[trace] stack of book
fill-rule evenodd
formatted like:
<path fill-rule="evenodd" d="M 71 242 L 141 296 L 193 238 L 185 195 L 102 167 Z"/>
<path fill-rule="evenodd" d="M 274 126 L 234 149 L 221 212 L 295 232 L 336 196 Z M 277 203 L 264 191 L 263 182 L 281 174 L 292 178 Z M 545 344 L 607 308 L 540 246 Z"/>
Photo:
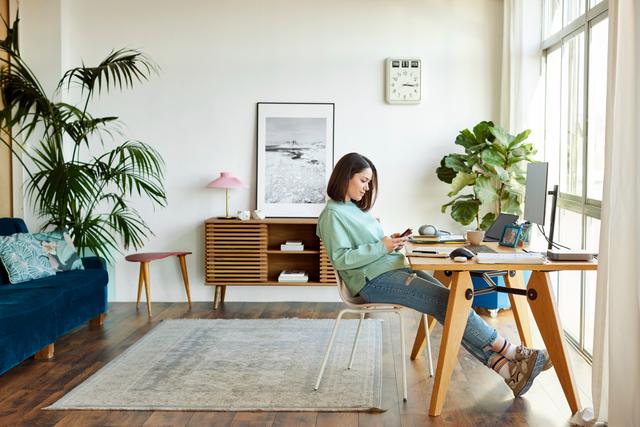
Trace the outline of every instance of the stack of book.
<path fill-rule="evenodd" d="M 305 271 L 297 270 L 284 270 L 279 274 L 278 281 L 281 282 L 308 282 L 309 278 Z"/>
<path fill-rule="evenodd" d="M 304 246 L 302 242 L 303 241 L 286 241 L 286 242 L 280 245 L 281 252 L 282 251 L 302 251 L 304 250 Z"/>
<path fill-rule="evenodd" d="M 466 241 L 464 235 L 451 234 L 450 235 L 432 236 L 422 235 L 409 237 L 409 241 L 413 243 L 420 244 L 426 244 L 449 243 L 461 243 Z"/>

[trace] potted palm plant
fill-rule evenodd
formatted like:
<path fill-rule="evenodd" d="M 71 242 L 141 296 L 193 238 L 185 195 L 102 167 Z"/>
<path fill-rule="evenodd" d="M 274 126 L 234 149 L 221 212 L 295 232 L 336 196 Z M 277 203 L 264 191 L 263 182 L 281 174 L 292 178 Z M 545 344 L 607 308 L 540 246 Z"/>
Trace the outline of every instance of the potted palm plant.
<path fill-rule="evenodd" d="M 50 225 L 68 230 L 77 248 L 110 259 L 114 250 L 118 250 L 121 241 L 125 249 L 131 246 L 138 249 L 152 232 L 139 213 L 130 204 L 130 197 L 146 197 L 155 205 L 166 206 L 166 196 L 163 184 L 164 164 L 162 157 L 153 147 L 140 141 L 126 140 L 119 131 L 117 116 L 95 117 L 88 110 L 90 101 L 103 92 L 131 87 L 137 82 L 142 82 L 157 70 L 157 66 L 141 52 L 125 49 L 113 51 L 97 66 L 82 66 L 70 69 L 62 77 L 53 96 L 47 96 L 41 84 L 21 55 L 18 42 L 18 18 L 8 30 L 6 38 L 0 41 L 0 52 L 8 54 L 8 59 L 1 55 L 0 84 L 3 106 L 0 112 L 0 126 L 4 131 L 1 141 L 10 148 L 26 172 L 26 195 L 33 204 L 35 211 Z M 78 103 L 54 101 L 54 96 L 72 89 L 76 90 L 70 98 L 78 97 Z"/>

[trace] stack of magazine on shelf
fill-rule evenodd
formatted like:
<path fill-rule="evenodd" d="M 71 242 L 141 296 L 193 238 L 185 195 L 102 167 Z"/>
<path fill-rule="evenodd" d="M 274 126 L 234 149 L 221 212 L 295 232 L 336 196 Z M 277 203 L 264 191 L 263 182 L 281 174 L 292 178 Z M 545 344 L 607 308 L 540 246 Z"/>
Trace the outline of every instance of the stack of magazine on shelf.
<path fill-rule="evenodd" d="M 283 270 L 279 275 L 278 282 L 308 282 L 309 278 L 305 271 L 299 270 Z"/>
<path fill-rule="evenodd" d="M 302 251 L 304 250 L 304 246 L 302 242 L 303 241 L 286 241 L 286 242 L 280 245 L 281 252 L 282 251 Z"/>

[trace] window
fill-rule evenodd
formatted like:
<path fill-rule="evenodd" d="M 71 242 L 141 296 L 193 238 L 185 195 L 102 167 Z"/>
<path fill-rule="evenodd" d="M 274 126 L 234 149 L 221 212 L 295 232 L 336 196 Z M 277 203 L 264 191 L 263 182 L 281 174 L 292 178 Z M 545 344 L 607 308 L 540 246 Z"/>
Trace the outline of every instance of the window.
<path fill-rule="evenodd" d="M 598 252 L 602 190 L 603 186 L 608 32 L 608 0 L 545 0 L 542 49 L 545 60 L 545 156 L 549 164 L 549 185 L 559 184 L 556 242 L 572 248 L 584 248 Z M 596 272 L 562 272 L 553 274 L 553 285 L 563 326 L 570 341 L 588 358 L 592 355 L 595 305 Z"/>

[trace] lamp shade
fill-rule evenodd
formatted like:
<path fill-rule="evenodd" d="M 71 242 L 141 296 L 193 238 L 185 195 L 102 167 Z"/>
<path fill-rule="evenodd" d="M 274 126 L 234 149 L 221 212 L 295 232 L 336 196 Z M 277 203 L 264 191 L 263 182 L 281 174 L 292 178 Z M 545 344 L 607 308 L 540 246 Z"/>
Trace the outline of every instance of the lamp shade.
<path fill-rule="evenodd" d="M 206 186 L 209 188 L 245 188 L 248 186 L 234 176 L 229 172 L 221 172 L 219 177 L 211 182 Z"/>

